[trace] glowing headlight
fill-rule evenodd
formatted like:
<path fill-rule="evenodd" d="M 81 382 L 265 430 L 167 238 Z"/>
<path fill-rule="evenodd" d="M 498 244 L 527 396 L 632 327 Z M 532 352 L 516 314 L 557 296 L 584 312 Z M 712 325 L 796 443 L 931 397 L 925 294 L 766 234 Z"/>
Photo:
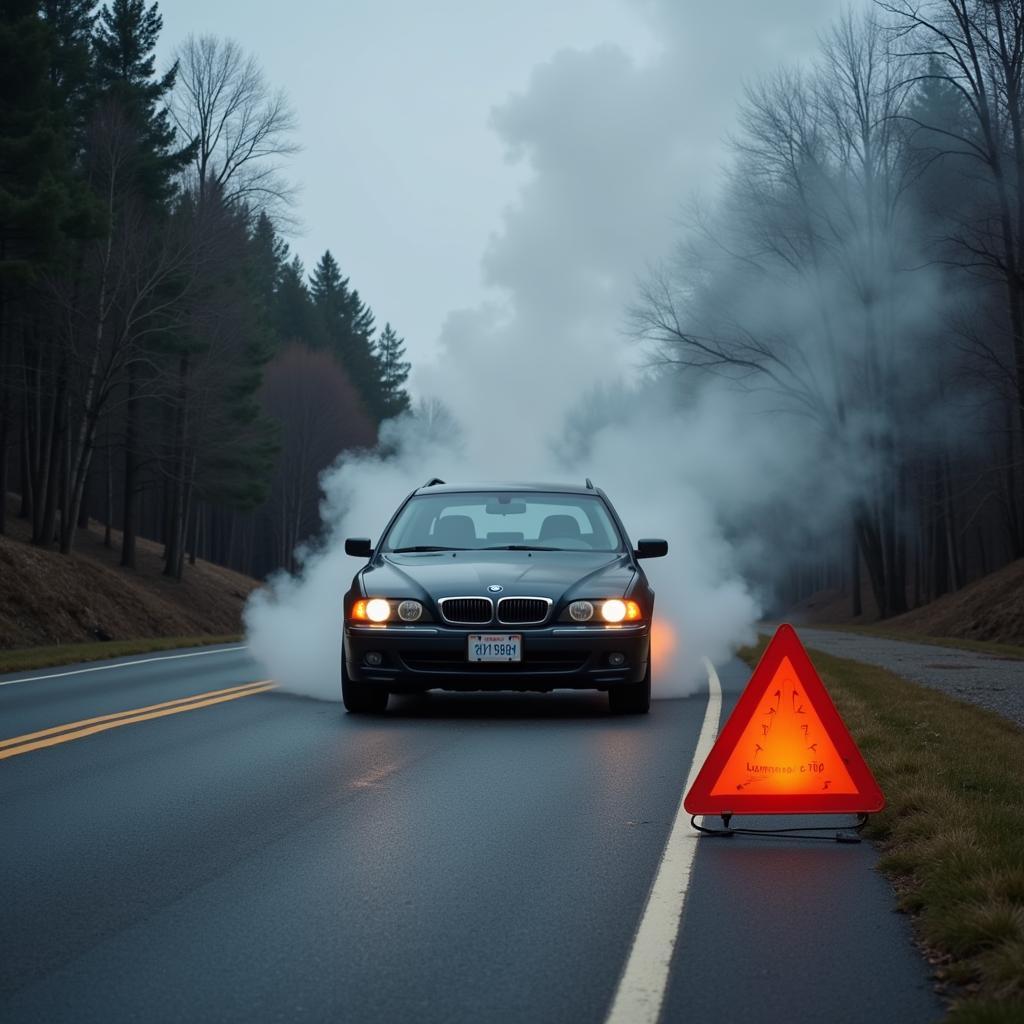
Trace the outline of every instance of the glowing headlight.
<path fill-rule="evenodd" d="M 420 619 L 423 614 L 423 607 L 420 602 L 413 600 L 404 600 L 398 606 L 397 611 L 399 618 L 406 622 L 414 622 Z"/>
<path fill-rule="evenodd" d="M 617 623 L 621 622 L 626 618 L 627 612 L 627 607 L 624 601 L 616 599 L 604 601 L 601 610 L 602 616 L 606 622 L 613 623 Z"/>
<path fill-rule="evenodd" d="M 377 623 L 382 623 L 388 620 L 391 614 L 391 610 L 389 602 L 380 598 L 376 598 L 368 601 L 365 608 L 366 617 L 372 622 Z"/>
<path fill-rule="evenodd" d="M 575 621 L 580 622 L 585 622 L 591 620 L 594 615 L 594 606 L 590 601 L 582 600 L 577 600 L 570 604 L 568 609 L 570 617 Z"/>

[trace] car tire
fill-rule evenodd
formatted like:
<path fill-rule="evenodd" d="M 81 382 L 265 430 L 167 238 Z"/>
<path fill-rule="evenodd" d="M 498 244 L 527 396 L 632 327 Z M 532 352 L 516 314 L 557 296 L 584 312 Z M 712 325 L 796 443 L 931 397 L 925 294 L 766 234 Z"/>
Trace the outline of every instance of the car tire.
<path fill-rule="evenodd" d="M 389 691 L 377 685 L 357 682 L 349 679 L 343 656 L 341 662 L 341 686 L 343 703 L 348 713 L 357 714 L 377 714 L 382 713 L 386 710 L 390 696 Z"/>
<path fill-rule="evenodd" d="M 649 659 L 644 677 L 640 682 L 624 685 L 610 686 L 608 690 L 609 709 L 614 714 L 646 714 L 650 711 L 651 695 L 651 667 Z"/>

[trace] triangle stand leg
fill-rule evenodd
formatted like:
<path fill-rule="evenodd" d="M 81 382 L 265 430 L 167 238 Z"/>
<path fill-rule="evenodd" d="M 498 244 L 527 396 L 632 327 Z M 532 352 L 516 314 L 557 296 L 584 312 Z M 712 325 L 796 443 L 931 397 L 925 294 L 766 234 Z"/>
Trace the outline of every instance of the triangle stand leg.
<path fill-rule="evenodd" d="M 817 841 L 831 841 L 848 844 L 855 844 L 861 842 L 860 832 L 868 821 L 868 813 L 858 813 L 855 823 L 837 831 L 835 825 L 821 826 L 801 826 L 790 828 L 771 829 L 751 828 L 732 828 L 733 812 L 721 812 L 722 827 L 716 828 L 697 823 L 698 814 L 691 815 L 691 825 L 702 837 L 715 838 L 727 838 L 740 835 L 812 840 Z M 814 834 L 832 832 L 832 836 Z"/>

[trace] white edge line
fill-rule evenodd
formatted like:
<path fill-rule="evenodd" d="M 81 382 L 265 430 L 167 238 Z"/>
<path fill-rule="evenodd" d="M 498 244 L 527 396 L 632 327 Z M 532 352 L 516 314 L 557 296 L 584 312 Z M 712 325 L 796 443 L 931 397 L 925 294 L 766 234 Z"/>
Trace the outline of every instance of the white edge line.
<path fill-rule="evenodd" d="M 705 657 L 703 661 L 708 677 L 708 698 L 703 722 L 686 782 L 667 843 L 605 1024 L 656 1024 L 660 1015 L 691 874 L 698 836 L 691 826 L 682 802 L 712 747 L 719 725 L 722 697 L 721 686 L 713 664 Z"/>
<path fill-rule="evenodd" d="M 0 686 L 6 686 L 20 683 L 44 680 L 91 672 L 106 671 L 146 664 L 166 660 L 172 660 L 218 654 L 247 649 L 247 645 L 243 644 L 234 646 L 193 652 L 182 654 L 168 655 L 112 664 L 102 665 L 43 675 L 36 675 L 14 679 L 0 681 Z"/>

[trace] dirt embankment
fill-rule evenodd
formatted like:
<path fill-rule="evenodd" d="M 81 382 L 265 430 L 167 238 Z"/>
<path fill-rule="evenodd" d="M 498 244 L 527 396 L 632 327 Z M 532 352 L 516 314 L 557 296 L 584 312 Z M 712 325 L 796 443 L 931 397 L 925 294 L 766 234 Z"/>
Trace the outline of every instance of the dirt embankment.
<path fill-rule="evenodd" d="M 833 591 L 822 592 L 811 596 L 788 613 L 792 621 L 808 625 L 874 625 L 888 632 L 925 636 L 956 638 L 995 643 L 1024 645 L 1024 558 L 973 582 L 959 591 L 949 594 L 903 615 L 882 621 L 870 613 L 858 618 L 851 617 L 849 596 Z M 865 594 L 864 609 L 871 609 L 870 594 Z"/>
<path fill-rule="evenodd" d="M 187 566 L 181 583 L 162 576 L 161 545 L 139 539 L 136 570 L 125 570 L 118 565 L 118 537 L 115 533 L 113 550 L 103 547 L 103 531 L 95 522 L 78 534 L 75 552 L 69 557 L 30 545 L 28 525 L 13 516 L 16 506 L 9 504 L 8 536 L 0 536 L 0 649 L 102 640 L 117 640 L 169 636 L 217 636 L 242 632 L 241 611 L 249 593 L 260 583 L 233 571 L 201 561 Z"/>

